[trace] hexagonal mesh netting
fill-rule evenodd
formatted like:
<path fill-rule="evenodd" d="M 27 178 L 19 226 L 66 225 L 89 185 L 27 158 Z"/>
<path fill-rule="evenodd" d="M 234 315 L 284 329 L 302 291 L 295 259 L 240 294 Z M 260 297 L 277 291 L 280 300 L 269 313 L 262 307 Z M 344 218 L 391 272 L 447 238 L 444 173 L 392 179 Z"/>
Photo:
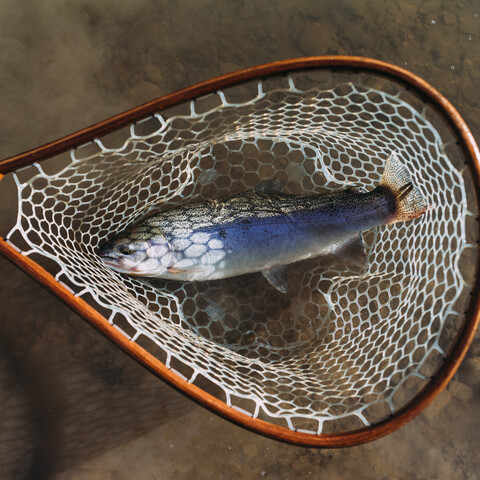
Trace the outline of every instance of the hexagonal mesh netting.
<path fill-rule="evenodd" d="M 47 173 L 37 164 L 25 181 L 17 177 L 19 206 L 17 222 L 8 236 L 11 243 L 18 233 L 34 252 L 54 260 L 60 268 L 57 276 L 80 296 L 90 299 L 107 313 L 110 322 L 162 359 L 169 368 L 225 401 L 229 405 L 257 417 L 313 433 L 348 430 L 380 420 L 401 407 L 442 362 L 464 307 L 459 305 L 468 289 L 458 266 L 470 243 L 465 234 L 469 207 L 462 173 L 454 166 L 439 132 L 426 115 L 403 97 L 409 93 L 395 85 L 382 89 L 358 82 L 300 88 L 303 79 L 294 75 L 278 80 L 278 84 L 258 81 L 238 93 L 249 97 L 244 101 L 232 101 L 228 90 L 190 104 L 187 113 L 158 114 L 117 133 L 111 147 L 108 137 L 71 151 L 69 163 L 57 172 Z M 353 183 L 369 190 L 379 183 L 386 158 L 394 149 L 412 174 L 416 184 L 435 208 L 414 221 L 381 227 L 364 235 L 369 263 L 365 269 L 323 258 L 298 263 L 290 274 L 291 289 L 285 295 L 272 288 L 260 274 L 194 283 L 134 278 L 110 270 L 96 255 L 100 243 L 153 210 L 205 199 L 233 195 L 274 177 L 284 178 L 287 193 L 318 193 L 345 188 Z"/>

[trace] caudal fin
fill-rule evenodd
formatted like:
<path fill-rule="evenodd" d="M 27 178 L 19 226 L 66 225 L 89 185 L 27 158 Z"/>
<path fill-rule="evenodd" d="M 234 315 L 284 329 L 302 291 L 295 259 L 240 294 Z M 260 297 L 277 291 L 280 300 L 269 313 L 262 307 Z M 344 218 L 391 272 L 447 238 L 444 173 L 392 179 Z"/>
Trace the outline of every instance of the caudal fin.
<path fill-rule="evenodd" d="M 385 168 L 379 185 L 389 188 L 395 196 L 396 202 L 396 213 L 395 218 L 392 223 L 411 220 L 418 217 L 432 208 L 427 202 L 425 198 L 420 191 L 414 184 L 410 174 L 406 167 L 402 164 L 397 155 L 396 152 L 392 152 L 385 164 Z"/>

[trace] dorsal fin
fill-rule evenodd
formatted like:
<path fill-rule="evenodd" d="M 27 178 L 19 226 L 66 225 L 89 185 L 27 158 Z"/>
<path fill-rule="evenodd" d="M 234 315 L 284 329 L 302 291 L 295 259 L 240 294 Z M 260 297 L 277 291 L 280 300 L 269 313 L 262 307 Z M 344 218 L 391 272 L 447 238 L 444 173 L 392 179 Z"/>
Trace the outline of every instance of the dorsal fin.
<path fill-rule="evenodd" d="M 287 182 L 284 180 L 279 178 L 275 178 L 263 182 L 256 186 L 253 190 L 259 193 L 281 193 Z"/>

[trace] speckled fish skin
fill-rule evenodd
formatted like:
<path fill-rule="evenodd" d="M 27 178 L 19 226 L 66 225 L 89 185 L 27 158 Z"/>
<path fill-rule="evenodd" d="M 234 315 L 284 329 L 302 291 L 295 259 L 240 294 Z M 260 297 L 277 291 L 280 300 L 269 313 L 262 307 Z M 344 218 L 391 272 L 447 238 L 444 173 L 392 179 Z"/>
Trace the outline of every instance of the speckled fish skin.
<path fill-rule="evenodd" d="M 366 193 L 351 190 L 321 195 L 290 195 L 282 193 L 268 193 L 256 190 L 225 199 L 211 200 L 176 208 L 156 215 L 139 222 L 120 234 L 101 248 L 100 255 L 107 264 L 115 270 L 135 275 L 187 281 L 199 281 L 224 278 L 260 271 L 264 273 L 276 268 L 321 255 L 335 252 L 362 232 L 376 226 L 411 219 L 427 210 L 427 205 L 420 193 L 412 184 L 409 174 L 396 157 L 391 156 L 387 162 L 382 180 L 374 190 Z"/>

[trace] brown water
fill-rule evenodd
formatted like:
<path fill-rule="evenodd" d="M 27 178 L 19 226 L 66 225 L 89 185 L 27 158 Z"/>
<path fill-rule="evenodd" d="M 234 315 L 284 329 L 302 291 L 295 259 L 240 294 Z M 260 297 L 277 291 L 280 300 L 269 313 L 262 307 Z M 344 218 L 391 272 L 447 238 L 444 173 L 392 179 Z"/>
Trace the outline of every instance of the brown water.
<path fill-rule="evenodd" d="M 454 380 L 426 412 L 394 434 L 370 444 L 342 450 L 307 449 L 284 444 L 252 434 L 208 412 L 149 374 L 16 268 L 1 259 L 0 294 L 0 479 L 208 479 L 212 478 L 331 479 L 476 479 L 480 477 L 480 339 L 479 334 Z M 276 2 L 207 0 L 187 1 L 81 1 L 23 0 L 0 7 L 0 158 L 6 157 L 36 146 L 171 91 L 243 67 L 279 59 L 318 54 L 345 54 L 375 57 L 407 68 L 434 85 L 454 104 L 479 139 L 480 81 L 480 3 L 471 1 L 333 1 L 280 0 Z M 5 179 L 0 188 L 0 222 L 10 221 L 16 200 L 11 179 Z"/>

